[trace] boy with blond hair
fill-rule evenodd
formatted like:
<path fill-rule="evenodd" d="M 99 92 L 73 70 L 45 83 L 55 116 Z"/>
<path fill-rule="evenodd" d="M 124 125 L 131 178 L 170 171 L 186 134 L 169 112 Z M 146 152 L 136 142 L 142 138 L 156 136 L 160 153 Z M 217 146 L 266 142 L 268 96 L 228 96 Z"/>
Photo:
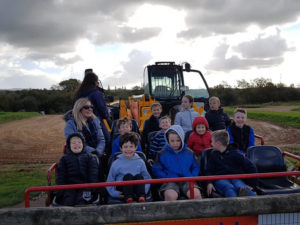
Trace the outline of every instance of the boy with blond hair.
<path fill-rule="evenodd" d="M 219 97 L 213 96 L 209 98 L 209 104 L 210 108 L 209 110 L 205 115 L 205 117 L 209 124 L 210 130 L 213 131 L 218 130 L 225 129 L 230 125 L 231 121 L 229 117 L 223 110 L 220 106 L 221 105 Z"/>
<path fill-rule="evenodd" d="M 120 135 L 114 140 L 111 154 L 113 155 L 113 154 L 117 152 L 121 152 L 120 145 L 119 146 L 120 136 L 126 134 L 124 133 L 128 133 L 132 131 L 132 122 L 129 118 L 125 117 L 120 119 L 117 122 L 118 132 L 119 130 Z M 137 151 L 142 151 L 142 149 L 139 143 L 138 142 Z M 135 133 L 138 138 L 139 138 L 139 135 L 136 133 Z"/>
<path fill-rule="evenodd" d="M 237 146 L 234 144 L 229 144 L 229 136 L 227 131 L 223 130 L 219 130 L 212 133 L 212 144 L 213 150 L 210 154 L 207 164 L 206 175 L 223 175 L 236 174 L 253 173 L 257 173 L 257 170 L 254 164 L 247 158 L 243 155 L 239 153 Z M 226 197 L 247 196 L 253 196 L 257 195 L 252 191 L 257 184 L 257 179 L 248 179 L 247 182 L 250 186 L 247 185 L 243 180 L 239 179 L 228 179 L 226 180 L 217 180 L 213 182 L 209 182 L 207 186 L 207 196 L 211 195 L 212 191 L 216 190 L 221 194 Z"/>

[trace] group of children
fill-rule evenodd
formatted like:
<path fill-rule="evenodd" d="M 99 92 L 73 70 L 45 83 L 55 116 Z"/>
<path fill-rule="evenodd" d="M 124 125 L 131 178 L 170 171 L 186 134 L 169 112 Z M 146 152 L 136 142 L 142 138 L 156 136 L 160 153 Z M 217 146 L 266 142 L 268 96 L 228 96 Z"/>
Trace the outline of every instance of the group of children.
<path fill-rule="evenodd" d="M 256 168 L 243 154 L 249 146 L 254 145 L 254 136 L 253 129 L 245 124 L 246 120 L 246 111 L 242 109 L 236 109 L 232 121 L 220 106 L 220 101 L 216 96 L 209 99 L 210 110 L 203 116 L 193 110 L 193 100 L 192 96 L 187 95 L 182 98 L 181 111 L 177 113 L 172 126 L 170 116 L 161 116 L 162 108 L 159 103 L 154 103 L 151 107 L 152 116 L 145 121 L 141 141 L 138 134 L 132 131 L 132 124 L 130 119 L 126 118 L 119 119 L 117 124 L 120 135 L 113 142 L 112 155 L 120 152 L 110 166 L 106 182 L 149 179 L 154 178 L 170 178 L 191 177 L 201 175 L 200 166 L 200 158 L 203 151 L 208 148 L 213 148 L 207 164 L 206 175 L 212 175 L 246 173 L 256 173 Z M 86 165 L 95 166 L 96 160 L 84 151 L 84 139 L 80 134 L 69 135 L 67 142 L 67 152 L 61 159 L 58 166 L 57 184 L 67 184 L 97 182 L 97 176 L 92 169 L 87 169 Z M 256 184 L 256 180 L 251 180 L 247 183 L 239 179 L 232 180 L 220 180 L 206 183 L 206 188 L 208 197 L 213 191 L 217 191 L 226 197 L 242 196 L 247 195 L 252 196 L 256 195 L 252 190 Z M 140 185 L 112 186 L 106 188 L 109 196 L 130 203 L 134 201 L 145 202 L 151 185 L 138 184 Z M 189 182 L 180 182 L 178 183 L 165 183 L 160 186 L 158 191 L 160 198 L 167 201 L 176 200 L 182 195 L 190 199 Z M 68 205 L 91 203 L 93 199 L 93 192 L 98 190 L 71 190 L 74 200 L 65 202 L 62 192 L 59 194 L 62 205 Z M 61 171 L 68 171 L 67 167 L 74 168 L 74 177 L 78 174 L 79 180 L 71 180 L 71 176 Z M 194 184 L 194 199 L 201 199 L 200 185 Z M 142 159 L 135 151 L 142 151 L 142 145 L 146 154 L 147 160 Z M 184 137 L 192 130 L 186 144 Z M 76 141 L 81 142 L 76 148 L 71 144 Z M 75 159 L 78 163 L 78 169 L 73 166 Z M 155 131 L 154 135 L 148 135 Z"/>

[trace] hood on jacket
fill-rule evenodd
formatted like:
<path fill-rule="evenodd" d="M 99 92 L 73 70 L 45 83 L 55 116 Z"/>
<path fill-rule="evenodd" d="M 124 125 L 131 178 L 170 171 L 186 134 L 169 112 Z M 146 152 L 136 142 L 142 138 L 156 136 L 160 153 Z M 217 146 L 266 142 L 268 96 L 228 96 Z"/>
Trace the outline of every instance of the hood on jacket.
<path fill-rule="evenodd" d="M 86 143 L 85 144 L 85 139 L 83 135 L 81 133 L 77 132 L 70 134 L 67 139 L 66 144 L 66 153 L 70 153 L 72 152 L 70 146 L 70 142 L 71 138 L 76 137 L 80 138 L 83 144 L 83 147 L 82 152 L 84 152 Z"/>
<path fill-rule="evenodd" d="M 169 142 L 167 137 L 167 133 L 171 130 L 175 131 L 178 135 L 180 137 L 181 143 L 181 148 L 178 150 L 176 151 L 181 151 L 183 148 L 185 144 L 184 143 L 184 137 L 185 135 L 183 130 L 181 126 L 179 125 L 173 125 L 169 128 L 168 128 L 164 135 L 165 136 L 165 140 L 167 140 L 168 145 L 170 148 Z"/>
<path fill-rule="evenodd" d="M 196 132 L 196 125 L 200 124 L 204 124 L 206 128 L 207 132 L 209 130 L 209 126 L 208 122 L 205 117 L 201 116 L 197 116 L 199 117 L 195 117 L 195 118 L 192 125 L 193 131 Z"/>

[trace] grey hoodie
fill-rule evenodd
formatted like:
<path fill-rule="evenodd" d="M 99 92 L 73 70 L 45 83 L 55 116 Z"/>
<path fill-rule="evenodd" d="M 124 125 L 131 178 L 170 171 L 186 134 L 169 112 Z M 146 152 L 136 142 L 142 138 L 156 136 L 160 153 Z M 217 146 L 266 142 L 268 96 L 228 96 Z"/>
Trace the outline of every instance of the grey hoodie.
<path fill-rule="evenodd" d="M 177 133 L 180 138 L 181 142 L 181 148 L 177 151 L 175 152 L 178 152 L 182 150 L 184 146 L 184 137 L 185 135 L 183 130 L 181 126 L 177 125 L 172 125 L 172 126 L 168 128 L 164 135 L 165 137 L 165 141 L 166 139 L 169 146 L 169 142 L 167 136 L 168 131 L 173 130 Z"/>
<path fill-rule="evenodd" d="M 185 133 L 190 130 L 192 130 L 192 126 L 194 118 L 201 115 L 197 112 L 195 112 L 193 108 L 189 109 L 183 109 L 179 112 L 176 114 L 174 124 L 176 125 L 180 125 Z"/>
<path fill-rule="evenodd" d="M 151 179 L 151 177 L 148 172 L 144 161 L 136 154 L 131 158 L 130 159 L 126 158 L 123 154 L 120 154 L 117 158 L 112 164 L 108 175 L 107 182 L 123 181 L 123 179 L 124 175 L 128 174 L 128 173 L 133 175 L 134 176 L 138 174 L 141 174 L 144 178 L 145 179 Z M 106 187 L 107 190 L 112 198 L 120 198 L 120 191 L 116 190 L 116 186 L 108 186 L 110 187 Z M 145 193 L 149 192 L 150 184 L 146 184 L 145 187 Z"/>

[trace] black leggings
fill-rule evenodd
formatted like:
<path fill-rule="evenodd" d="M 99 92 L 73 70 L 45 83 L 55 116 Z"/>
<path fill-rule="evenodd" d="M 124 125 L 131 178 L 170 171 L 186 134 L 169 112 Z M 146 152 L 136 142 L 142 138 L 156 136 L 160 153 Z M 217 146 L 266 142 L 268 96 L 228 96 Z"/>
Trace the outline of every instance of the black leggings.
<path fill-rule="evenodd" d="M 119 186 L 118 190 L 119 189 L 123 193 L 126 201 L 129 198 L 134 198 L 145 197 L 145 184 L 139 184 L 137 185 L 133 185 Z M 136 180 L 144 180 L 143 176 L 140 174 L 138 174 L 134 176 L 131 174 L 127 174 L 123 177 L 123 181 Z"/>

